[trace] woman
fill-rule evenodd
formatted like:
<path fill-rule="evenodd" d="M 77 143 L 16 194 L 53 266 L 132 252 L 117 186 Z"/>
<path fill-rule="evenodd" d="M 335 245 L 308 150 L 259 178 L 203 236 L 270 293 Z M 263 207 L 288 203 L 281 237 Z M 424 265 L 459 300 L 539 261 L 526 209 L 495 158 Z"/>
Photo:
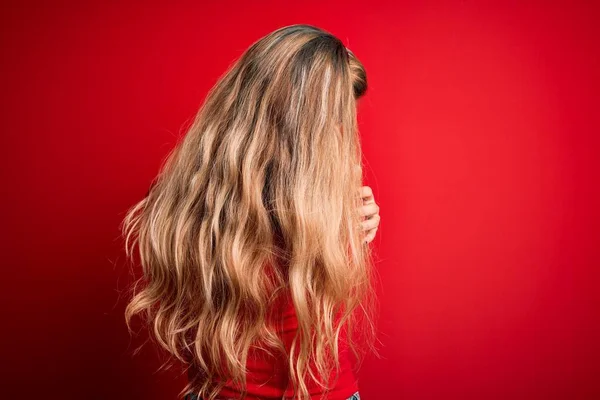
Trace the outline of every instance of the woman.
<path fill-rule="evenodd" d="M 367 349 L 375 352 L 374 302 L 370 247 L 366 244 L 373 240 L 379 221 L 378 207 L 369 188 L 362 186 L 361 150 L 356 120 L 356 102 L 367 89 L 365 70 L 357 58 L 333 35 L 310 25 L 295 25 L 279 29 L 255 42 L 213 87 L 184 138 L 171 153 L 145 199 L 130 209 L 122 225 L 128 257 L 137 243 L 144 274 L 142 289 L 134 295 L 125 312 L 128 328 L 132 317 L 142 312 L 158 344 L 188 366 L 189 383 L 181 394 L 193 399 L 359 399 L 354 370 Z"/>

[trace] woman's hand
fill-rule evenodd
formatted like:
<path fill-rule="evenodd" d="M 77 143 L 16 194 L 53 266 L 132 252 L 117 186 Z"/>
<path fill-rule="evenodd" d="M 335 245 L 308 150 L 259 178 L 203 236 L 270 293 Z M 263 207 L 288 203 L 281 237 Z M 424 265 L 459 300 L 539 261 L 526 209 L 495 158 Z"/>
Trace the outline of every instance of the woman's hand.
<path fill-rule="evenodd" d="M 379 207 L 375 202 L 373 192 L 369 186 L 364 186 L 360 189 L 363 200 L 363 206 L 360 206 L 359 213 L 366 218 L 361 223 L 362 227 L 365 232 L 365 243 L 370 243 L 374 238 L 378 228 L 380 220 Z"/>

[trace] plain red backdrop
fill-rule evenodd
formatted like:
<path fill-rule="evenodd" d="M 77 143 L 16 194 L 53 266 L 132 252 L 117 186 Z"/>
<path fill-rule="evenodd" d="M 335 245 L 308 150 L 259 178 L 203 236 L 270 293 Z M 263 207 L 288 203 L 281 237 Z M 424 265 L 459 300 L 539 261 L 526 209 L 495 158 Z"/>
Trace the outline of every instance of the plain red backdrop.
<path fill-rule="evenodd" d="M 365 63 L 371 88 L 360 106 L 360 125 L 368 167 L 366 181 L 373 189 L 383 217 L 375 242 L 381 307 L 379 323 L 382 359 L 368 358 L 359 375 L 363 399 L 600 399 L 599 179 L 598 168 L 600 36 L 598 7 L 591 2 L 484 3 L 460 1 L 442 3 L 366 2 L 132 2 L 5 2 L 0 17 L 2 60 L 0 64 L 1 102 L 3 207 L 2 350 L 1 398 L 173 400 L 186 380 L 174 370 L 155 372 L 160 362 L 150 346 L 135 357 L 131 354 L 144 338 L 130 340 L 124 324 L 122 292 L 129 281 L 118 228 L 126 209 L 142 198 L 161 163 L 217 78 L 254 40 L 283 25 L 308 22 L 336 33 Z"/>

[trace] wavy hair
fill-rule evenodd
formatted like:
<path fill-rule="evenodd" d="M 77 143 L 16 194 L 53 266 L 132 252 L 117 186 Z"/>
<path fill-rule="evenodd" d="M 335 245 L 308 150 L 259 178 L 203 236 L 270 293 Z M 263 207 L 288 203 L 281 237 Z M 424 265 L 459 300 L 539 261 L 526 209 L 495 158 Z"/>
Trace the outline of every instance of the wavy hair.
<path fill-rule="evenodd" d="M 198 377 L 190 381 L 184 391 L 193 390 L 202 398 L 213 400 L 228 378 L 245 390 L 246 363 L 250 347 L 256 345 L 286 355 L 296 398 L 309 399 L 306 379 L 310 376 L 327 391 L 330 371 L 339 371 L 338 347 L 341 329 L 346 326 L 349 347 L 361 362 L 367 349 L 374 351 L 375 328 L 373 323 L 376 306 L 371 249 L 364 241 L 358 209 L 362 204 L 358 189 L 362 186 L 362 156 L 356 116 L 357 100 L 367 91 L 365 67 L 334 35 L 312 25 L 292 25 L 276 30 L 252 44 L 211 89 L 184 136 L 166 158 L 146 197 L 128 210 L 121 227 L 127 255 L 132 258 L 136 244 L 143 275 L 135 284 L 124 314 L 130 333 L 132 316 L 141 313 L 155 341 L 175 358 L 198 369 Z M 278 294 L 289 293 L 297 316 L 298 328 L 290 349 L 286 350 L 270 314 Z"/>

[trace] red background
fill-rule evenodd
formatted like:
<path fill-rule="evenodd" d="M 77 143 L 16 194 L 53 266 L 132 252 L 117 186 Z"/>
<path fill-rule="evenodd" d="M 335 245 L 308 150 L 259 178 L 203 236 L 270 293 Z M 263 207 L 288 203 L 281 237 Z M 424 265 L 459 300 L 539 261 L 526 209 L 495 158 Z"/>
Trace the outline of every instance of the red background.
<path fill-rule="evenodd" d="M 506 3 L 490 5 L 469 1 L 439 3 L 317 2 L 208 2 L 63 2 L 4 2 L 0 15 L 2 60 L 0 64 L 1 100 L 3 208 L 2 344 L 2 398 L 31 398 L 44 394 L 53 399 L 173 399 L 186 380 L 175 371 L 155 372 L 160 362 L 151 346 L 132 356 L 142 339 L 129 340 L 122 316 L 124 301 L 119 295 L 129 281 L 117 228 L 127 208 L 142 198 L 162 161 L 216 79 L 253 41 L 282 25 L 312 23 L 334 32 L 364 61 L 371 86 L 359 109 L 369 183 L 381 208 L 382 222 L 375 241 L 381 308 L 379 323 L 383 359 L 369 358 L 358 375 L 363 399 L 600 399 L 599 243 L 598 104 L 600 60 L 598 10 L 591 2 Z"/>

